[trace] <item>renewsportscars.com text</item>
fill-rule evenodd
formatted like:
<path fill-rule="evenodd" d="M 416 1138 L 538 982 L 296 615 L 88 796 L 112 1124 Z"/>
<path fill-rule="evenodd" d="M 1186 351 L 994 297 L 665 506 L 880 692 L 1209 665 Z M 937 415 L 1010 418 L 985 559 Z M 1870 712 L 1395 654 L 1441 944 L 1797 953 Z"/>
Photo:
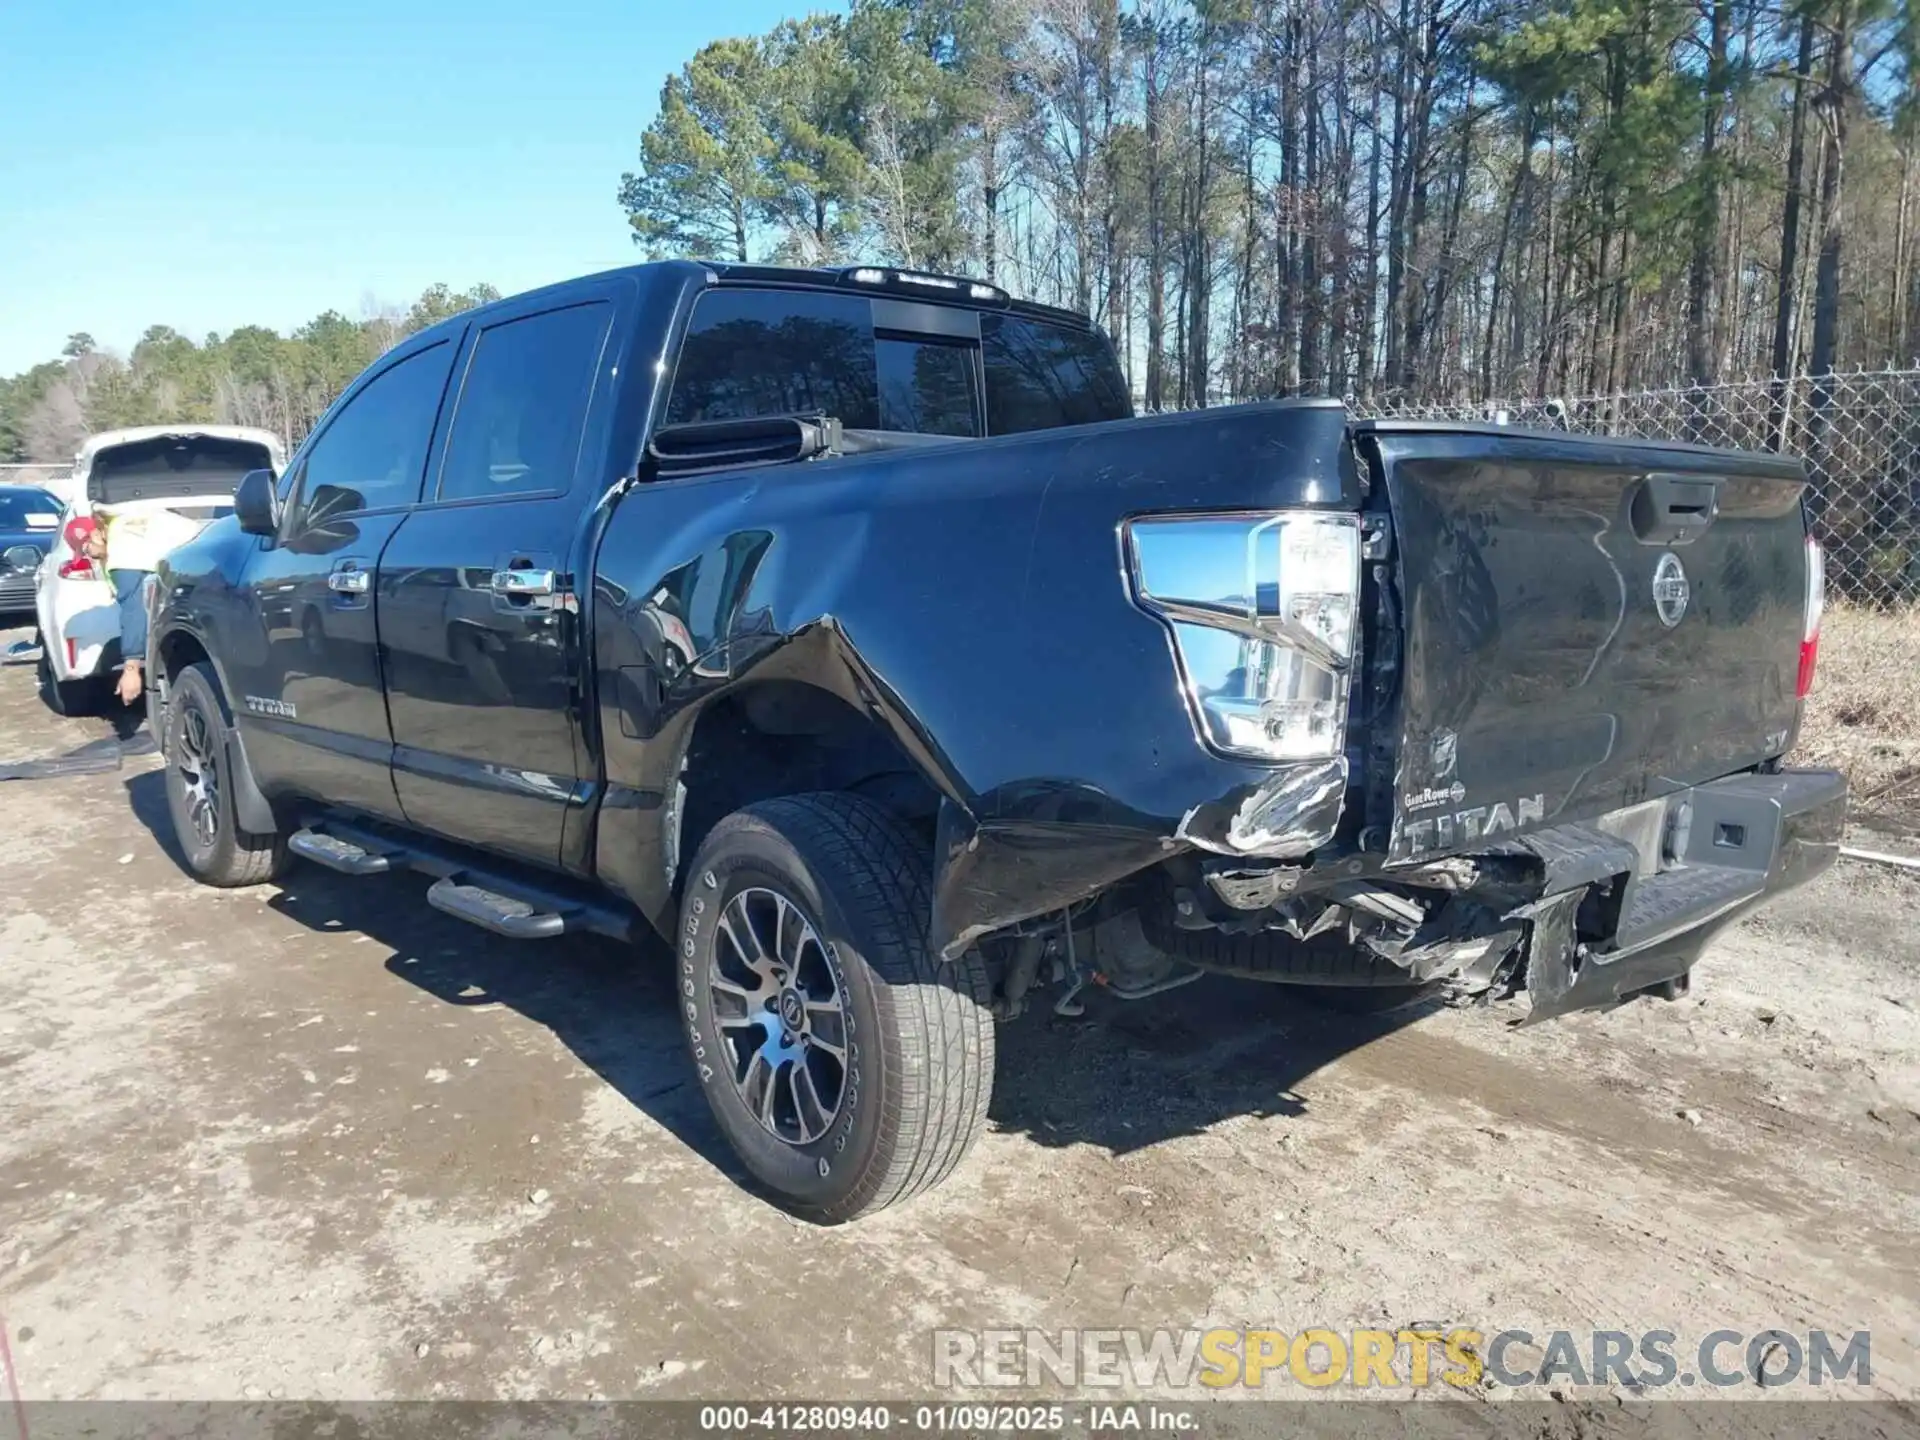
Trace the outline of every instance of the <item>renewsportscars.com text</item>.
<path fill-rule="evenodd" d="M 1870 1385 L 1871 1332 L 1713 1331 L 1691 1340 L 1667 1330 L 1526 1331 L 1417 1326 L 1398 1330 L 1309 1328 L 1291 1333 L 1277 1330 L 997 1329 L 977 1331 L 939 1330 L 932 1335 L 933 1384 L 942 1388 L 1132 1387 L 1181 1389 L 1186 1387 L 1413 1389 L 1442 1385 L 1471 1390 L 1491 1381 L 1514 1389 L 1616 1384 L 1636 1389 Z"/>

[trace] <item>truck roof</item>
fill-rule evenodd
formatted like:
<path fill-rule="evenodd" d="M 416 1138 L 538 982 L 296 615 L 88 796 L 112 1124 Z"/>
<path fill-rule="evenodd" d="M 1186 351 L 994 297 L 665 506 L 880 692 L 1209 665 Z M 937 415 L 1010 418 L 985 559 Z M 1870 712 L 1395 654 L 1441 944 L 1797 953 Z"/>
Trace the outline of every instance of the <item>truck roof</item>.
<path fill-rule="evenodd" d="M 616 276 L 631 276 L 648 282 L 672 274 L 701 286 L 753 286 L 895 296 L 909 295 L 916 301 L 977 310 L 1009 312 L 1084 331 L 1095 328 L 1089 316 L 1070 310 L 1014 298 L 998 287 L 977 279 L 885 265 L 862 265 L 833 268 L 813 268 L 712 261 L 670 260 L 617 268 L 542 286 L 449 318 L 430 329 L 449 328 L 535 295 L 562 298 L 568 291 Z"/>

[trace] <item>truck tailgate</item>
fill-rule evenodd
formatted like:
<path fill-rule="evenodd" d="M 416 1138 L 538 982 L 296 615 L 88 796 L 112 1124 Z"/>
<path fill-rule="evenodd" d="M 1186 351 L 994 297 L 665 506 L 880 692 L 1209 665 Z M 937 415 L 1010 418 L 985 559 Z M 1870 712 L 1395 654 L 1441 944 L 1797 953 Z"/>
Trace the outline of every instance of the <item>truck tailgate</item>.
<path fill-rule="evenodd" d="M 1789 745 L 1798 715 L 1797 682 L 1810 565 L 1801 501 L 1805 472 L 1780 457 L 1486 427 L 1380 423 L 1355 427 L 1385 489 L 1394 535 L 1385 612 L 1398 617 L 1397 664 L 1397 708 L 1389 863 L 1480 848 L 1511 833 L 1600 815 L 1778 757 Z"/>

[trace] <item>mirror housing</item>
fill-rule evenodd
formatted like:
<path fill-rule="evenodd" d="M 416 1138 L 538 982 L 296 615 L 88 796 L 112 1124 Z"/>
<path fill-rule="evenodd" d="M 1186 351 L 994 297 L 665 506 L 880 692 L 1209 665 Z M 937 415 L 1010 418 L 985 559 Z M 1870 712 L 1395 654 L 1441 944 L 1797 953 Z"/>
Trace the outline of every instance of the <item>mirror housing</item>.
<path fill-rule="evenodd" d="M 241 531 L 248 534 L 271 537 L 277 533 L 279 520 L 276 479 L 271 469 L 258 469 L 245 473 L 234 491 L 234 507 Z"/>
<path fill-rule="evenodd" d="M 36 571 L 45 558 L 45 553 L 31 545 L 22 544 L 9 547 L 0 555 L 0 570 L 11 571 Z"/>

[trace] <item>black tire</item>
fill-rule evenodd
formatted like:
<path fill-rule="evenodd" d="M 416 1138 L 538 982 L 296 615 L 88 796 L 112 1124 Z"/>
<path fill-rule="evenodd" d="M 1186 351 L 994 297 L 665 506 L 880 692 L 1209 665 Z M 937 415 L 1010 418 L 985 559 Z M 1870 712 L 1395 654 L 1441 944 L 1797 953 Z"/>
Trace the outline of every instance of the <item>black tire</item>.
<path fill-rule="evenodd" d="M 63 682 L 55 679 L 47 653 L 45 638 L 41 637 L 41 655 L 37 667 L 37 678 L 44 702 L 55 715 L 74 718 L 96 716 L 104 710 L 108 689 L 107 683 L 98 676 Z"/>
<path fill-rule="evenodd" d="M 1139 907 L 1144 933 L 1154 948 L 1204 970 L 1266 982 L 1348 989 L 1374 988 L 1403 989 L 1413 983 L 1406 969 L 1349 942 L 1343 933 L 1331 931 L 1300 941 L 1274 930 L 1245 936 L 1212 929 L 1187 930 L 1176 927 L 1163 906 L 1149 903 Z"/>
<path fill-rule="evenodd" d="M 165 713 L 162 752 L 166 761 L 166 791 L 176 838 L 191 873 L 205 885 L 236 889 L 269 881 L 283 869 L 287 857 L 280 832 L 257 833 L 241 829 L 235 813 L 225 736 L 232 721 L 211 666 L 201 663 L 185 667 L 172 681 Z"/>
<path fill-rule="evenodd" d="M 925 851 L 888 812 L 852 794 L 814 794 L 761 802 L 729 815 L 709 833 L 687 873 L 676 952 L 680 1010 L 696 1072 L 718 1124 L 753 1179 L 780 1205 L 817 1224 L 848 1222 L 931 1188 L 950 1176 L 984 1126 L 995 1059 L 989 978 L 977 952 L 942 964 L 929 949 L 930 873 Z M 778 1013 L 789 992 L 813 995 L 824 976 L 844 1016 L 844 1051 L 834 1112 L 809 1141 L 802 1121 L 783 1139 L 750 1106 L 738 1078 L 753 1071 L 752 1051 L 774 1048 Z M 770 894 L 786 901 L 818 933 L 813 949 L 796 948 L 786 987 L 772 992 L 763 1040 L 753 1041 L 752 1020 L 717 1016 L 713 980 L 746 953 L 738 941 L 722 941 L 722 914 L 736 918 Z M 831 1054 L 807 1052 L 791 1069 L 770 1065 L 763 1095 L 784 1074 L 792 1113 L 799 1113 L 798 1084 L 809 1065 L 808 1092 L 822 1102 L 837 1070 Z M 802 982 L 802 967 L 811 965 L 815 981 Z M 745 1015 L 750 1002 L 729 999 Z"/>

